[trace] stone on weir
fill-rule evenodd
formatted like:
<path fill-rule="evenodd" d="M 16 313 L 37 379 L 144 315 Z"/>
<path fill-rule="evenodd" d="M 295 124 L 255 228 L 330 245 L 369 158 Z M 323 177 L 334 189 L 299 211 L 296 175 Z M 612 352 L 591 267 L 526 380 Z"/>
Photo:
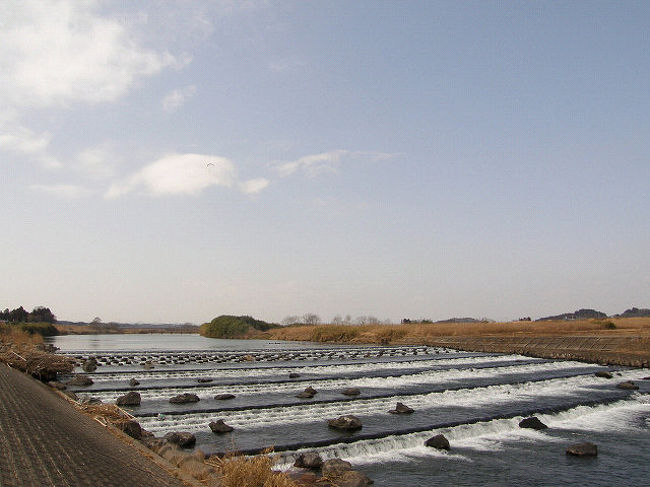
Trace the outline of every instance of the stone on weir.
<path fill-rule="evenodd" d="M 116 403 L 119 406 L 139 406 L 141 403 L 141 397 L 139 393 L 132 391 L 124 395 L 117 398 Z"/>
<path fill-rule="evenodd" d="M 173 397 L 169 399 L 169 402 L 173 404 L 181 404 L 194 403 L 199 401 L 200 399 L 196 394 L 188 393 L 184 393 Z"/>
<path fill-rule="evenodd" d="M 216 421 L 214 421 L 209 423 L 209 426 L 213 433 L 220 434 L 226 433 L 230 432 L 234 430 L 234 428 L 226 424 L 223 420 L 224 419 L 220 419 Z"/>
<path fill-rule="evenodd" d="M 306 452 L 308 453 L 303 453 L 298 456 L 294 464 L 294 467 L 311 469 L 316 470 L 320 469 L 323 464 L 323 460 L 319 454 L 315 452 Z"/>
<path fill-rule="evenodd" d="M 217 400 L 227 400 L 234 399 L 236 396 L 233 394 L 226 393 L 224 394 L 219 394 L 214 396 L 214 399 Z"/>
<path fill-rule="evenodd" d="M 177 445 L 181 448 L 191 448 L 195 445 L 196 441 L 196 437 L 192 433 L 186 432 L 171 432 L 164 435 L 164 439 L 173 444 Z"/>
<path fill-rule="evenodd" d="M 362 424 L 359 418 L 353 415 L 344 415 L 337 418 L 328 420 L 328 426 L 331 428 L 343 431 L 354 431 L 358 430 L 362 428 Z"/>
<path fill-rule="evenodd" d="M 522 419 L 519 423 L 519 428 L 527 428 L 537 430 L 547 429 L 549 427 L 537 418 L 537 417 L 533 416 Z"/>
<path fill-rule="evenodd" d="M 584 442 L 582 443 L 574 444 L 567 448 L 566 453 L 567 455 L 580 456 L 597 456 L 597 445 L 589 442 Z"/>
<path fill-rule="evenodd" d="M 426 446 L 438 449 L 450 450 L 450 444 L 447 438 L 444 435 L 441 434 L 434 436 L 425 441 L 425 446 Z"/>
<path fill-rule="evenodd" d="M 394 414 L 411 414 L 415 411 L 413 409 L 400 402 L 397 402 L 396 407 L 394 410 L 390 410 L 389 413 Z"/>
<path fill-rule="evenodd" d="M 635 382 L 629 381 L 627 381 L 619 383 L 616 387 L 619 389 L 628 390 L 638 390 L 639 388 L 640 387 L 633 383 Z"/>

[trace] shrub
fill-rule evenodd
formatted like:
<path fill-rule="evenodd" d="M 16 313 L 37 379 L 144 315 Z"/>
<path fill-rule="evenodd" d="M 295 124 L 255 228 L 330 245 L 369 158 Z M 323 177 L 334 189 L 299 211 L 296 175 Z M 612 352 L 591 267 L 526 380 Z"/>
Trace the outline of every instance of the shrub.
<path fill-rule="evenodd" d="M 256 331 L 265 331 L 273 328 L 277 328 L 279 325 L 274 324 L 255 319 L 249 316 L 243 316 L 221 315 L 210 322 L 200 326 L 200 335 L 212 338 L 238 338 L 246 336 L 249 332 Z"/>

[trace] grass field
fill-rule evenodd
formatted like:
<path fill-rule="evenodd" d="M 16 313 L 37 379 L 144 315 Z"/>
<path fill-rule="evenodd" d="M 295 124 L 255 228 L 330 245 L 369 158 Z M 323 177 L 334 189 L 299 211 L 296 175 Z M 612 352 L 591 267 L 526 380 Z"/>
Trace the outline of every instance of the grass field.
<path fill-rule="evenodd" d="M 276 340 L 292 340 L 337 343 L 380 343 L 421 342 L 426 343 L 428 339 L 440 337 L 459 337 L 500 336 L 504 337 L 527 336 L 531 337 L 552 336 L 641 336 L 650 337 L 650 318 L 608 318 L 601 320 L 552 321 L 536 322 L 511 322 L 495 323 L 491 322 L 471 323 L 413 323 L 397 325 L 320 325 L 287 327 L 270 330 L 260 335 L 266 338 Z"/>

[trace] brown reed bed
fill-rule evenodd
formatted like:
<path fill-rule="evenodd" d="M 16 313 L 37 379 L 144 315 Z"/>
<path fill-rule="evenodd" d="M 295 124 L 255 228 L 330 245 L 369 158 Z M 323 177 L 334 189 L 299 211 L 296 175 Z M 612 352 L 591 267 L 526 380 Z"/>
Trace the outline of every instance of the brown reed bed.
<path fill-rule="evenodd" d="M 650 336 L 650 318 L 609 318 L 600 320 L 553 321 L 533 322 L 489 322 L 467 323 L 413 323 L 397 325 L 324 325 L 288 327 L 269 330 L 263 336 L 275 340 L 285 340 L 339 343 L 396 343 L 405 342 L 414 343 L 420 341 L 425 344 L 428 339 L 440 337 L 521 336 L 539 337 L 544 336 Z"/>

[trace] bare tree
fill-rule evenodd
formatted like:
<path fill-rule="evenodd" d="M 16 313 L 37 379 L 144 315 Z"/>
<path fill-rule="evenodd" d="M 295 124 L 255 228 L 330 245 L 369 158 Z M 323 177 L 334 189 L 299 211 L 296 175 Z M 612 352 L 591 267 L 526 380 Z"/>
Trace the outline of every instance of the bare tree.
<path fill-rule="evenodd" d="M 301 323 L 301 319 L 299 316 L 295 315 L 289 315 L 282 320 L 281 323 L 286 326 L 288 325 L 292 325 L 296 324 Z"/>
<path fill-rule="evenodd" d="M 306 313 L 302 318 L 303 323 L 307 325 L 316 325 L 322 322 L 320 318 L 317 314 L 311 313 Z"/>
<path fill-rule="evenodd" d="M 339 325 L 343 324 L 343 319 L 339 313 L 332 318 L 331 323 L 334 324 Z"/>

